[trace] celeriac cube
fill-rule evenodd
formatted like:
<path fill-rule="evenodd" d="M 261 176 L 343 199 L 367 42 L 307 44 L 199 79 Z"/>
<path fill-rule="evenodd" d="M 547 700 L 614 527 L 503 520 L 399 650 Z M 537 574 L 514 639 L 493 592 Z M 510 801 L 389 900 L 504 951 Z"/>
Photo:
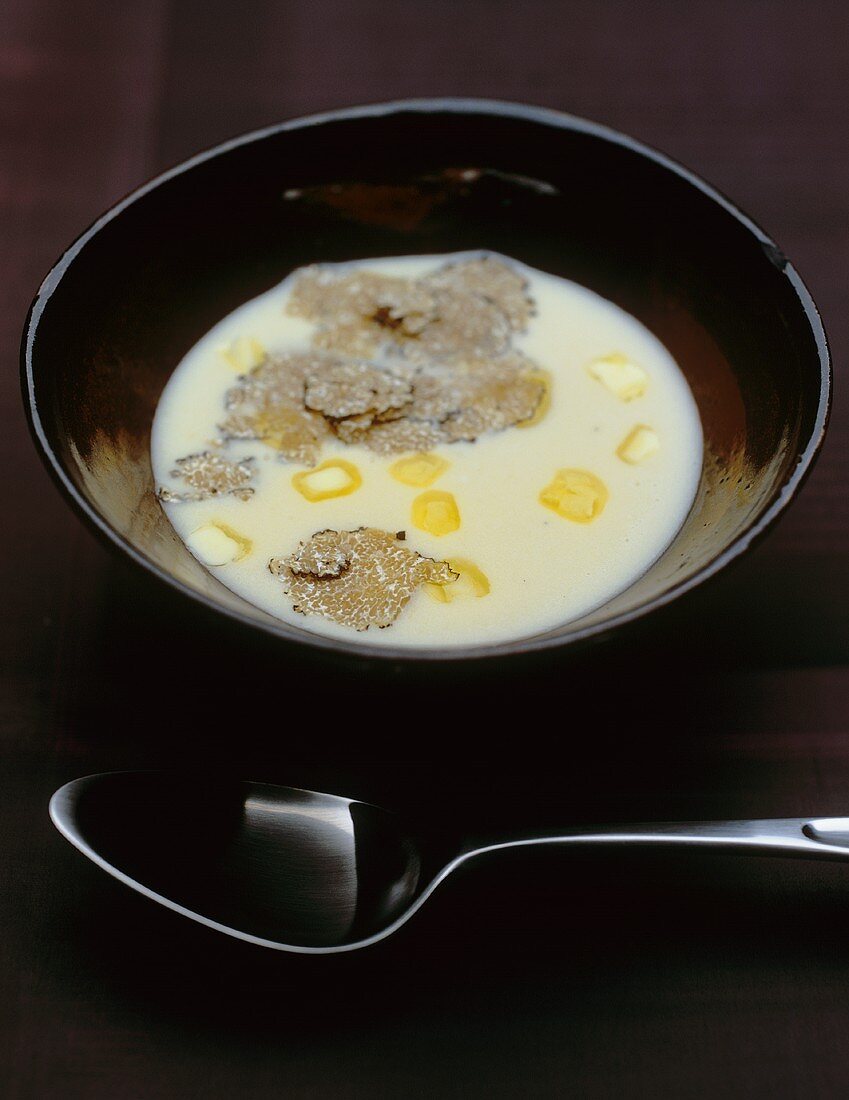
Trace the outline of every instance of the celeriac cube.
<path fill-rule="evenodd" d="M 644 425 L 636 425 L 619 446 L 616 452 L 618 457 L 627 463 L 634 465 L 641 463 L 658 451 L 660 447 L 659 437 L 653 429 Z"/>
<path fill-rule="evenodd" d="M 432 453 L 418 453 L 398 460 L 391 466 L 389 471 L 392 477 L 404 484 L 414 487 L 426 488 L 435 482 L 441 474 L 447 470 L 450 463 L 440 456 Z"/>
<path fill-rule="evenodd" d="M 429 583 L 425 585 L 426 592 L 438 602 L 449 603 L 458 599 L 481 598 L 489 594 L 490 590 L 490 583 L 485 574 L 471 561 L 464 559 L 451 559 L 447 562 L 451 570 L 459 575 L 456 580 L 448 584 L 440 585 Z"/>
<path fill-rule="evenodd" d="M 416 496 L 412 506 L 412 522 L 418 528 L 436 536 L 441 536 L 456 531 L 460 526 L 460 516 L 456 501 L 451 493 L 433 490 Z"/>
<path fill-rule="evenodd" d="M 608 490 L 602 481 L 592 473 L 578 469 L 562 469 L 557 471 L 554 478 L 540 493 L 539 499 L 542 504 L 562 517 L 574 522 L 585 524 L 591 522 L 601 514 L 608 500 Z"/>
<path fill-rule="evenodd" d="M 535 425 L 544 419 L 551 407 L 551 396 L 552 380 L 550 372 L 540 369 L 527 372 L 526 377 L 541 382 L 544 387 L 543 395 L 533 415 L 529 419 L 517 421 L 516 428 L 527 428 Z"/>
<path fill-rule="evenodd" d="M 240 560 L 248 555 L 252 548 L 252 542 L 227 525 L 219 522 L 213 522 L 204 525 L 192 532 L 186 539 L 186 543 L 194 555 L 205 565 L 211 567 L 218 567 Z"/>
<path fill-rule="evenodd" d="M 314 502 L 347 495 L 359 488 L 362 483 L 362 478 L 356 466 L 342 459 L 331 459 L 312 469 L 295 474 L 292 478 L 293 487 L 309 501 Z"/>
<path fill-rule="evenodd" d="M 266 350 L 260 342 L 253 337 L 240 336 L 219 348 L 219 353 L 231 367 L 243 373 L 248 372 L 263 362 L 266 357 Z"/>
<path fill-rule="evenodd" d="M 646 391 L 648 383 L 648 376 L 642 368 L 621 354 L 616 353 L 593 361 L 587 369 L 591 376 L 622 401 L 630 401 L 643 395 Z"/>

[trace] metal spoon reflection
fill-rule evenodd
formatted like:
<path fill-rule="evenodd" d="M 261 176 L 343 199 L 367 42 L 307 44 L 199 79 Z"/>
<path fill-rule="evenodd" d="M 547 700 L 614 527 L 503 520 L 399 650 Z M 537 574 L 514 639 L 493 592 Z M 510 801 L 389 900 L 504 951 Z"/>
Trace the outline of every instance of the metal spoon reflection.
<path fill-rule="evenodd" d="M 247 782 L 209 782 L 182 776 L 135 772 L 94 774 L 66 784 L 51 797 L 50 815 L 59 832 L 96 864 L 143 895 L 210 927 L 253 944 L 300 953 L 326 953 L 352 950 L 374 944 L 394 932 L 414 914 L 441 881 L 465 861 L 493 851 L 538 844 L 683 846 L 824 859 L 849 859 L 849 818 L 798 819 L 593 827 L 551 836 L 516 839 L 465 849 L 410 835 L 396 814 L 347 798 L 287 787 Z"/>

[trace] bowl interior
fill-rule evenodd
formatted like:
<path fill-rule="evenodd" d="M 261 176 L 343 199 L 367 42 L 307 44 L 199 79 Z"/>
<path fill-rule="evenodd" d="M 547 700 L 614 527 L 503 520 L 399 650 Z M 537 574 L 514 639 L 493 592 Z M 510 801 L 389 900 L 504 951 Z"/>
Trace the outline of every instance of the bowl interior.
<path fill-rule="evenodd" d="M 340 649 L 339 644 L 279 622 L 236 596 L 197 564 L 174 533 L 154 496 L 149 451 L 151 423 L 161 390 L 182 355 L 220 318 L 306 262 L 489 248 L 585 285 L 631 312 L 669 348 L 686 375 L 700 409 L 707 451 L 696 503 L 674 543 L 635 584 L 590 615 L 518 644 L 521 649 L 577 638 L 672 595 L 730 558 L 794 486 L 822 431 L 828 378 L 824 340 L 807 293 L 776 247 L 713 193 L 654 154 L 599 128 L 545 112 L 456 104 L 345 113 L 268 132 L 201 158 L 139 193 L 84 235 L 48 278 L 31 317 L 27 352 L 33 421 L 54 470 L 90 519 L 137 560 L 218 607 L 288 637 Z"/>

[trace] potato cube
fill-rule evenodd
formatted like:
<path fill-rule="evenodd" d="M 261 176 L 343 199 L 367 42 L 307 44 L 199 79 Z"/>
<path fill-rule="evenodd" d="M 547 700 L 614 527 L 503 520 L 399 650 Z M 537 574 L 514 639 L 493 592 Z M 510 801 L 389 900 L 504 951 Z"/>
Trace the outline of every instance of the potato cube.
<path fill-rule="evenodd" d="M 438 455 L 431 453 L 419 453 L 399 459 L 391 466 L 389 471 L 392 477 L 403 484 L 414 487 L 425 488 L 434 483 L 449 467 L 450 463 Z"/>
<path fill-rule="evenodd" d="M 542 504 L 562 517 L 574 522 L 585 524 L 595 520 L 602 512 L 608 500 L 608 490 L 602 481 L 592 473 L 578 469 L 562 469 L 557 471 L 553 479 L 540 493 L 539 499 Z"/>
<path fill-rule="evenodd" d="M 449 559 L 448 564 L 450 569 L 459 576 L 451 583 L 440 585 L 429 583 L 425 585 L 426 592 L 438 602 L 449 603 L 458 599 L 481 598 L 489 594 L 490 590 L 490 584 L 485 574 L 471 561 L 464 559 Z"/>
<path fill-rule="evenodd" d="M 356 466 L 342 459 L 331 459 L 312 469 L 300 472 L 292 477 L 292 483 L 295 489 L 310 502 L 316 502 L 327 499 L 349 495 L 361 486 L 362 478 Z"/>
<path fill-rule="evenodd" d="M 251 337 L 240 336 L 219 348 L 219 353 L 230 366 L 241 373 L 245 373 L 260 365 L 266 359 L 266 349 L 259 341 Z"/>
<path fill-rule="evenodd" d="M 412 522 L 416 527 L 433 535 L 440 536 L 451 533 L 459 529 L 461 520 L 456 501 L 451 493 L 433 490 L 416 496 L 412 506 Z"/>
<path fill-rule="evenodd" d="M 550 409 L 552 381 L 551 375 L 548 371 L 537 369 L 526 373 L 524 377 L 541 382 L 544 387 L 544 391 L 536 410 L 530 418 L 518 421 L 515 427 L 522 428 L 527 428 L 535 425 L 544 419 Z"/>
<path fill-rule="evenodd" d="M 644 425 L 636 425 L 619 446 L 616 452 L 618 457 L 627 463 L 634 465 L 641 463 L 658 451 L 660 447 L 659 437 L 653 429 Z"/>
<path fill-rule="evenodd" d="M 228 525 L 220 522 L 213 522 L 204 525 L 191 533 L 185 541 L 194 555 L 206 566 L 217 567 L 241 560 L 251 552 L 253 541 L 241 535 Z"/>
<path fill-rule="evenodd" d="M 627 402 L 643 395 L 646 391 L 648 383 L 648 376 L 642 368 L 621 354 L 617 353 L 595 360 L 587 368 L 590 375 L 621 400 Z"/>

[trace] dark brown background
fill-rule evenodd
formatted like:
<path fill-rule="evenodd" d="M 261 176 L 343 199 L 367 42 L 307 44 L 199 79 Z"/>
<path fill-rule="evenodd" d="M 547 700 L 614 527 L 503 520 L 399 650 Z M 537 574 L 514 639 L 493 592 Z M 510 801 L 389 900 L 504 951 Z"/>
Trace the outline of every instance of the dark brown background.
<path fill-rule="evenodd" d="M 518 828 L 549 821 L 834 814 L 849 812 L 849 423 L 840 382 L 849 340 L 849 117 L 849 8 L 842 3 L 513 0 L 391 0 L 213 3 L 208 0 L 4 0 L 0 5 L 0 495 L 3 785 L 0 938 L 3 1094 L 11 1097 L 438 1096 L 841 1096 L 849 1090 L 849 868 L 768 860 L 536 856 L 486 863 L 444 887 L 416 920 L 386 945 L 349 957 L 306 959 L 264 952 L 214 935 L 127 892 L 76 855 L 49 826 L 45 804 L 56 785 L 92 770 L 205 762 L 240 775 L 316 786 L 455 819 Z M 618 127 L 684 162 L 732 197 L 770 231 L 803 274 L 822 310 L 836 360 L 837 402 L 824 453 L 802 496 L 775 532 L 731 574 L 662 616 L 648 637 L 500 682 L 496 702 L 519 734 L 493 746 L 480 721 L 494 698 L 484 684 L 469 684 L 464 705 L 423 694 L 418 722 L 382 715 L 379 679 L 368 686 L 371 720 L 350 722 L 330 673 L 308 688 L 322 703 L 309 730 L 293 728 L 273 705 L 264 720 L 249 695 L 257 683 L 286 691 L 286 670 L 267 648 L 216 626 L 110 557 L 76 521 L 47 480 L 27 437 L 17 383 L 17 345 L 27 306 L 45 272 L 70 239 L 122 193 L 190 153 L 245 130 L 337 105 L 437 94 L 485 96 L 550 105 Z M 558 718 L 542 730 L 531 721 L 544 701 Z M 172 671 L 190 650 L 187 674 Z"/>

